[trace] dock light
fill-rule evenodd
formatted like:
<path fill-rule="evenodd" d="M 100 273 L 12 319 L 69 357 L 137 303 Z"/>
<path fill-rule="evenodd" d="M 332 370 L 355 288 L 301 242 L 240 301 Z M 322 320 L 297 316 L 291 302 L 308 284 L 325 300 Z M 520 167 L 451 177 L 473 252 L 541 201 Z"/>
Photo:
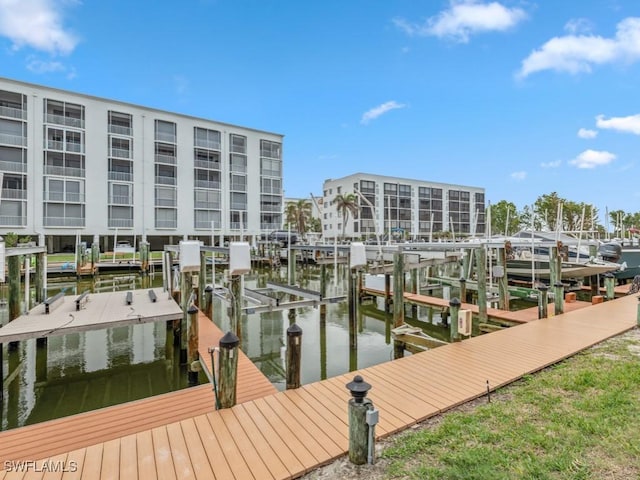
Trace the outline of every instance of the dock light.
<path fill-rule="evenodd" d="M 287 337 L 291 337 L 295 345 L 299 344 L 300 340 L 301 337 L 303 332 L 300 326 L 296 323 L 295 323 L 288 327 L 286 332 L 287 336 Z"/>
<path fill-rule="evenodd" d="M 250 246 L 248 242 L 231 242 L 229 245 L 229 275 L 235 276 L 251 272 L 251 267 Z"/>
<path fill-rule="evenodd" d="M 461 301 L 457 297 L 453 297 L 449 302 L 450 307 L 460 307 L 461 305 Z"/>
<path fill-rule="evenodd" d="M 364 381 L 360 375 L 356 375 L 353 380 L 353 381 L 346 384 L 346 387 L 350 392 L 352 396 L 356 403 L 362 403 L 368 392 L 371 388 L 371 385 Z"/>

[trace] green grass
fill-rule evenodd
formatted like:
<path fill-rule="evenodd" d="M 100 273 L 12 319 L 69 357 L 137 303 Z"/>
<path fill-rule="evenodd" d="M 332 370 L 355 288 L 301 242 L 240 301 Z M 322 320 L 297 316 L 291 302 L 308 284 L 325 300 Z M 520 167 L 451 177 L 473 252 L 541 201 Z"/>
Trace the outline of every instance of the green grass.
<path fill-rule="evenodd" d="M 481 404 L 467 411 L 449 412 L 433 425 L 395 438 L 380 456 L 387 464 L 386 474 L 387 478 L 430 479 L 607 479 L 640 479 L 640 336 L 636 330 L 632 334 L 613 339 L 537 374 L 528 376 L 515 384 L 492 395 L 492 402 Z"/>

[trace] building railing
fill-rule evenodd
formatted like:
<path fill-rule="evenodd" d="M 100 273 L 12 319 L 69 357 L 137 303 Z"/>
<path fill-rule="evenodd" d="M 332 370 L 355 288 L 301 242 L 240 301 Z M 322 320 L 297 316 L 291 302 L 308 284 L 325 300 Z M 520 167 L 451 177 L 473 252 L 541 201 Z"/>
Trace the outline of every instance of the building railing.
<path fill-rule="evenodd" d="M 109 133 L 117 134 L 119 135 L 132 136 L 132 128 L 123 126 L 110 124 L 108 128 Z"/>
<path fill-rule="evenodd" d="M 85 194 L 81 193 L 52 191 L 44 193 L 44 201 L 49 202 L 64 203 L 62 202 L 75 203 L 83 203 L 85 200 Z"/>
<path fill-rule="evenodd" d="M 247 222 L 230 222 L 230 229 L 233 230 L 247 230 Z"/>
<path fill-rule="evenodd" d="M 155 157 L 155 162 L 157 163 L 161 163 L 174 165 L 177 163 L 176 156 L 170 155 L 156 154 Z"/>
<path fill-rule="evenodd" d="M 247 209 L 247 205 L 246 202 L 231 202 L 231 204 L 230 208 L 236 210 L 241 210 L 245 211 Z"/>
<path fill-rule="evenodd" d="M 160 207 L 177 207 L 177 199 L 156 199 L 155 202 L 155 206 Z"/>
<path fill-rule="evenodd" d="M 132 219 L 110 218 L 108 220 L 108 226 L 111 228 L 132 228 L 134 225 L 134 220 Z"/>
<path fill-rule="evenodd" d="M 14 146 L 20 146 L 25 147 L 27 144 L 27 138 L 24 136 L 4 133 L 0 133 L 0 144 L 4 144 Z"/>
<path fill-rule="evenodd" d="M 277 187 L 271 187 L 265 186 L 263 185 L 261 189 L 261 193 L 266 194 L 270 194 L 281 195 L 281 188 Z"/>
<path fill-rule="evenodd" d="M 110 171 L 108 173 L 108 180 L 119 181 L 132 182 L 133 180 L 133 174 L 128 172 Z"/>
<path fill-rule="evenodd" d="M 220 170 L 221 166 L 220 162 L 216 162 L 204 160 L 195 159 L 194 162 L 194 167 L 196 168 L 200 168 L 212 170 Z"/>
<path fill-rule="evenodd" d="M 219 201 L 195 201 L 194 206 L 194 208 L 198 209 L 213 210 L 220 210 L 221 208 L 221 202 Z"/>
<path fill-rule="evenodd" d="M 156 219 L 155 222 L 155 228 L 177 228 L 177 220 L 164 220 Z"/>
<path fill-rule="evenodd" d="M 260 225 L 261 230 L 267 231 L 271 231 L 280 229 L 281 227 L 282 226 L 278 223 L 261 223 L 261 227 Z"/>
<path fill-rule="evenodd" d="M 199 188 L 212 189 L 218 189 L 218 191 L 221 187 L 221 183 L 216 181 L 199 180 L 195 180 L 195 184 L 194 182 L 195 187 Z"/>
<path fill-rule="evenodd" d="M 8 199 L 27 200 L 27 190 L 23 189 L 2 188 L 1 195 L 3 199 Z"/>
<path fill-rule="evenodd" d="M 162 185 L 176 185 L 177 181 L 178 180 L 174 177 L 164 176 L 155 176 L 155 184 Z"/>
<path fill-rule="evenodd" d="M 0 216 L 0 225 L 5 226 L 26 226 L 26 216 Z"/>
<path fill-rule="evenodd" d="M 282 211 L 282 206 L 280 205 L 261 205 L 261 212 L 267 212 L 271 213 L 276 212 L 276 213 Z"/>
<path fill-rule="evenodd" d="M 79 153 L 84 153 L 84 145 L 80 143 L 75 143 L 66 141 L 66 151 L 70 152 Z"/>
<path fill-rule="evenodd" d="M 230 186 L 230 190 L 238 192 L 246 192 L 246 183 L 240 182 L 231 182 Z"/>
<path fill-rule="evenodd" d="M 85 178 L 85 169 L 73 167 L 69 167 L 50 165 L 45 165 L 44 172 L 46 175 L 50 175 L 67 176 Z"/>
<path fill-rule="evenodd" d="M 277 169 L 271 169 L 261 168 L 261 175 L 263 176 L 270 177 L 281 178 L 281 170 Z"/>
<path fill-rule="evenodd" d="M 155 139 L 156 141 L 172 143 L 176 143 L 176 135 L 172 133 L 156 132 L 155 135 Z"/>
<path fill-rule="evenodd" d="M 109 203 L 113 205 L 123 205 L 128 206 L 133 205 L 133 196 L 131 195 L 110 195 L 109 199 Z"/>
<path fill-rule="evenodd" d="M 50 114 L 46 114 L 45 119 L 46 123 L 60 125 L 69 126 L 77 128 L 84 129 L 85 127 L 85 123 L 83 119 L 73 117 L 58 115 Z"/>
<path fill-rule="evenodd" d="M 130 159 L 132 158 L 132 154 L 131 150 L 127 149 L 115 148 L 111 148 L 111 152 L 110 156 L 113 157 L 126 159 Z"/>
<path fill-rule="evenodd" d="M 0 160 L 0 171 L 8 172 L 21 173 L 27 173 L 27 164 L 20 162 L 15 162 L 3 160 Z"/>
<path fill-rule="evenodd" d="M 212 222 L 210 221 L 195 221 L 193 226 L 197 229 L 204 229 L 211 230 L 212 228 Z M 214 220 L 213 224 L 213 228 L 214 230 L 222 228 L 221 227 L 221 223 Z"/>
<path fill-rule="evenodd" d="M 219 150 L 221 149 L 221 145 L 220 141 L 196 138 L 194 143 L 196 147 L 200 147 L 213 150 Z"/>
<path fill-rule="evenodd" d="M 43 219 L 44 227 L 85 227 L 85 219 L 81 217 L 48 217 L 46 215 Z"/>
<path fill-rule="evenodd" d="M 18 119 L 26 119 L 27 115 L 27 111 L 23 109 L 4 106 L 0 106 L 0 116 Z"/>

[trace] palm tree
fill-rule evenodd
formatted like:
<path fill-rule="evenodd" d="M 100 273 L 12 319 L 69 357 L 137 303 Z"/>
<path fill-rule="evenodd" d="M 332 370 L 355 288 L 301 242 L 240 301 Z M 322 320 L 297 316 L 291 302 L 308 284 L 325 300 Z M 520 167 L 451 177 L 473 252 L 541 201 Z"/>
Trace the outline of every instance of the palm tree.
<path fill-rule="evenodd" d="M 337 211 L 340 213 L 343 218 L 342 227 L 342 233 L 343 241 L 345 238 L 345 233 L 346 225 L 348 221 L 350 212 L 355 217 L 358 211 L 358 207 L 356 195 L 352 193 L 346 194 L 339 194 L 334 198 L 333 202 L 336 206 Z"/>
<path fill-rule="evenodd" d="M 307 199 L 302 199 L 295 202 L 288 203 L 286 209 L 286 220 L 288 224 L 294 226 L 299 234 L 304 237 L 308 228 L 312 213 L 311 203 Z"/>

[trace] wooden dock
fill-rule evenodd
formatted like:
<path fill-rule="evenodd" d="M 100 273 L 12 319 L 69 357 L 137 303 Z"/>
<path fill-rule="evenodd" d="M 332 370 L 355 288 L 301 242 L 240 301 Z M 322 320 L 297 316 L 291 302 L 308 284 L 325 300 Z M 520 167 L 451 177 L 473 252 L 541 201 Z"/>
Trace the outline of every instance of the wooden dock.
<path fill-rule="evenodd" d="M 74 478 L 140 478 L 290 479 L 298 477 L 345 454 L 348 448 L 348 425 L 347 402 L 350 396 L 344 385 L 358 373 L 373 386 L 369 396 L 380 412 L 380 421 L 376 428 L 378 438 L 389 435 L 487 393 L 487 384 L 493 390 L 557 362 L 606 339 L 634 328 L 637 322 L 638 302 L 636 296 L 628 296 L 550 318 L 527 323 L 425 352 L 240 404 L 232 408 L 196 416 L 117 438 L 73 446 L 47 460 L 78 463 Z M 22 478 L 23 472 L 0 472 L 1 479 Z M 70 426 L 59 430 L 61 436 L 74 437 L 77 432 Z"/>
<path fill-rule="evenodd" d="M 215 410 L 215 401 L 211 383 L 197 386 L 144 399 L 6 431 L 0 433 L 0 466 L 6 460 L 26 460 L 47 457 L 96 443 L 108 441 L 207 413 Z M 239 404 L 276 393 L 278 391 L 242 351 L 238 360 L 237 400 Z M 210 356 L 206 353 L 209 346 L 216 345 L 224 333 L 200 311 L 199 315 L 200 343 L 201 360 L 206 360 L 210 366 Z"/>
<path fill-rule="evenodd" d="M 487 317 L 491 320 L 513 324 L 519 324 L 526 323 L 538 319 L 538 306 L 516 311 L 508 311 L 492 308 L 487 308 Z M 442 298 L 404 292 L 404 301 L 409 304 L 426 307 L 435 307 L 441 309 L 449 308 L 449 301 Z M 574 301 L 564 303 L 564 311 L 568 312 L 592 306 L 592 302 Z M 362 293 L 380 297 L 385 297 L 385 292 L 380 290 L 368 288 L 362 288 Z M 460 308 L 470 310 L 476 315 L 480 312 L 478 305 L 466 303 L 461 303 Z M 549 312 L 553 312 L 553 304 L 549 303 Z"/>

